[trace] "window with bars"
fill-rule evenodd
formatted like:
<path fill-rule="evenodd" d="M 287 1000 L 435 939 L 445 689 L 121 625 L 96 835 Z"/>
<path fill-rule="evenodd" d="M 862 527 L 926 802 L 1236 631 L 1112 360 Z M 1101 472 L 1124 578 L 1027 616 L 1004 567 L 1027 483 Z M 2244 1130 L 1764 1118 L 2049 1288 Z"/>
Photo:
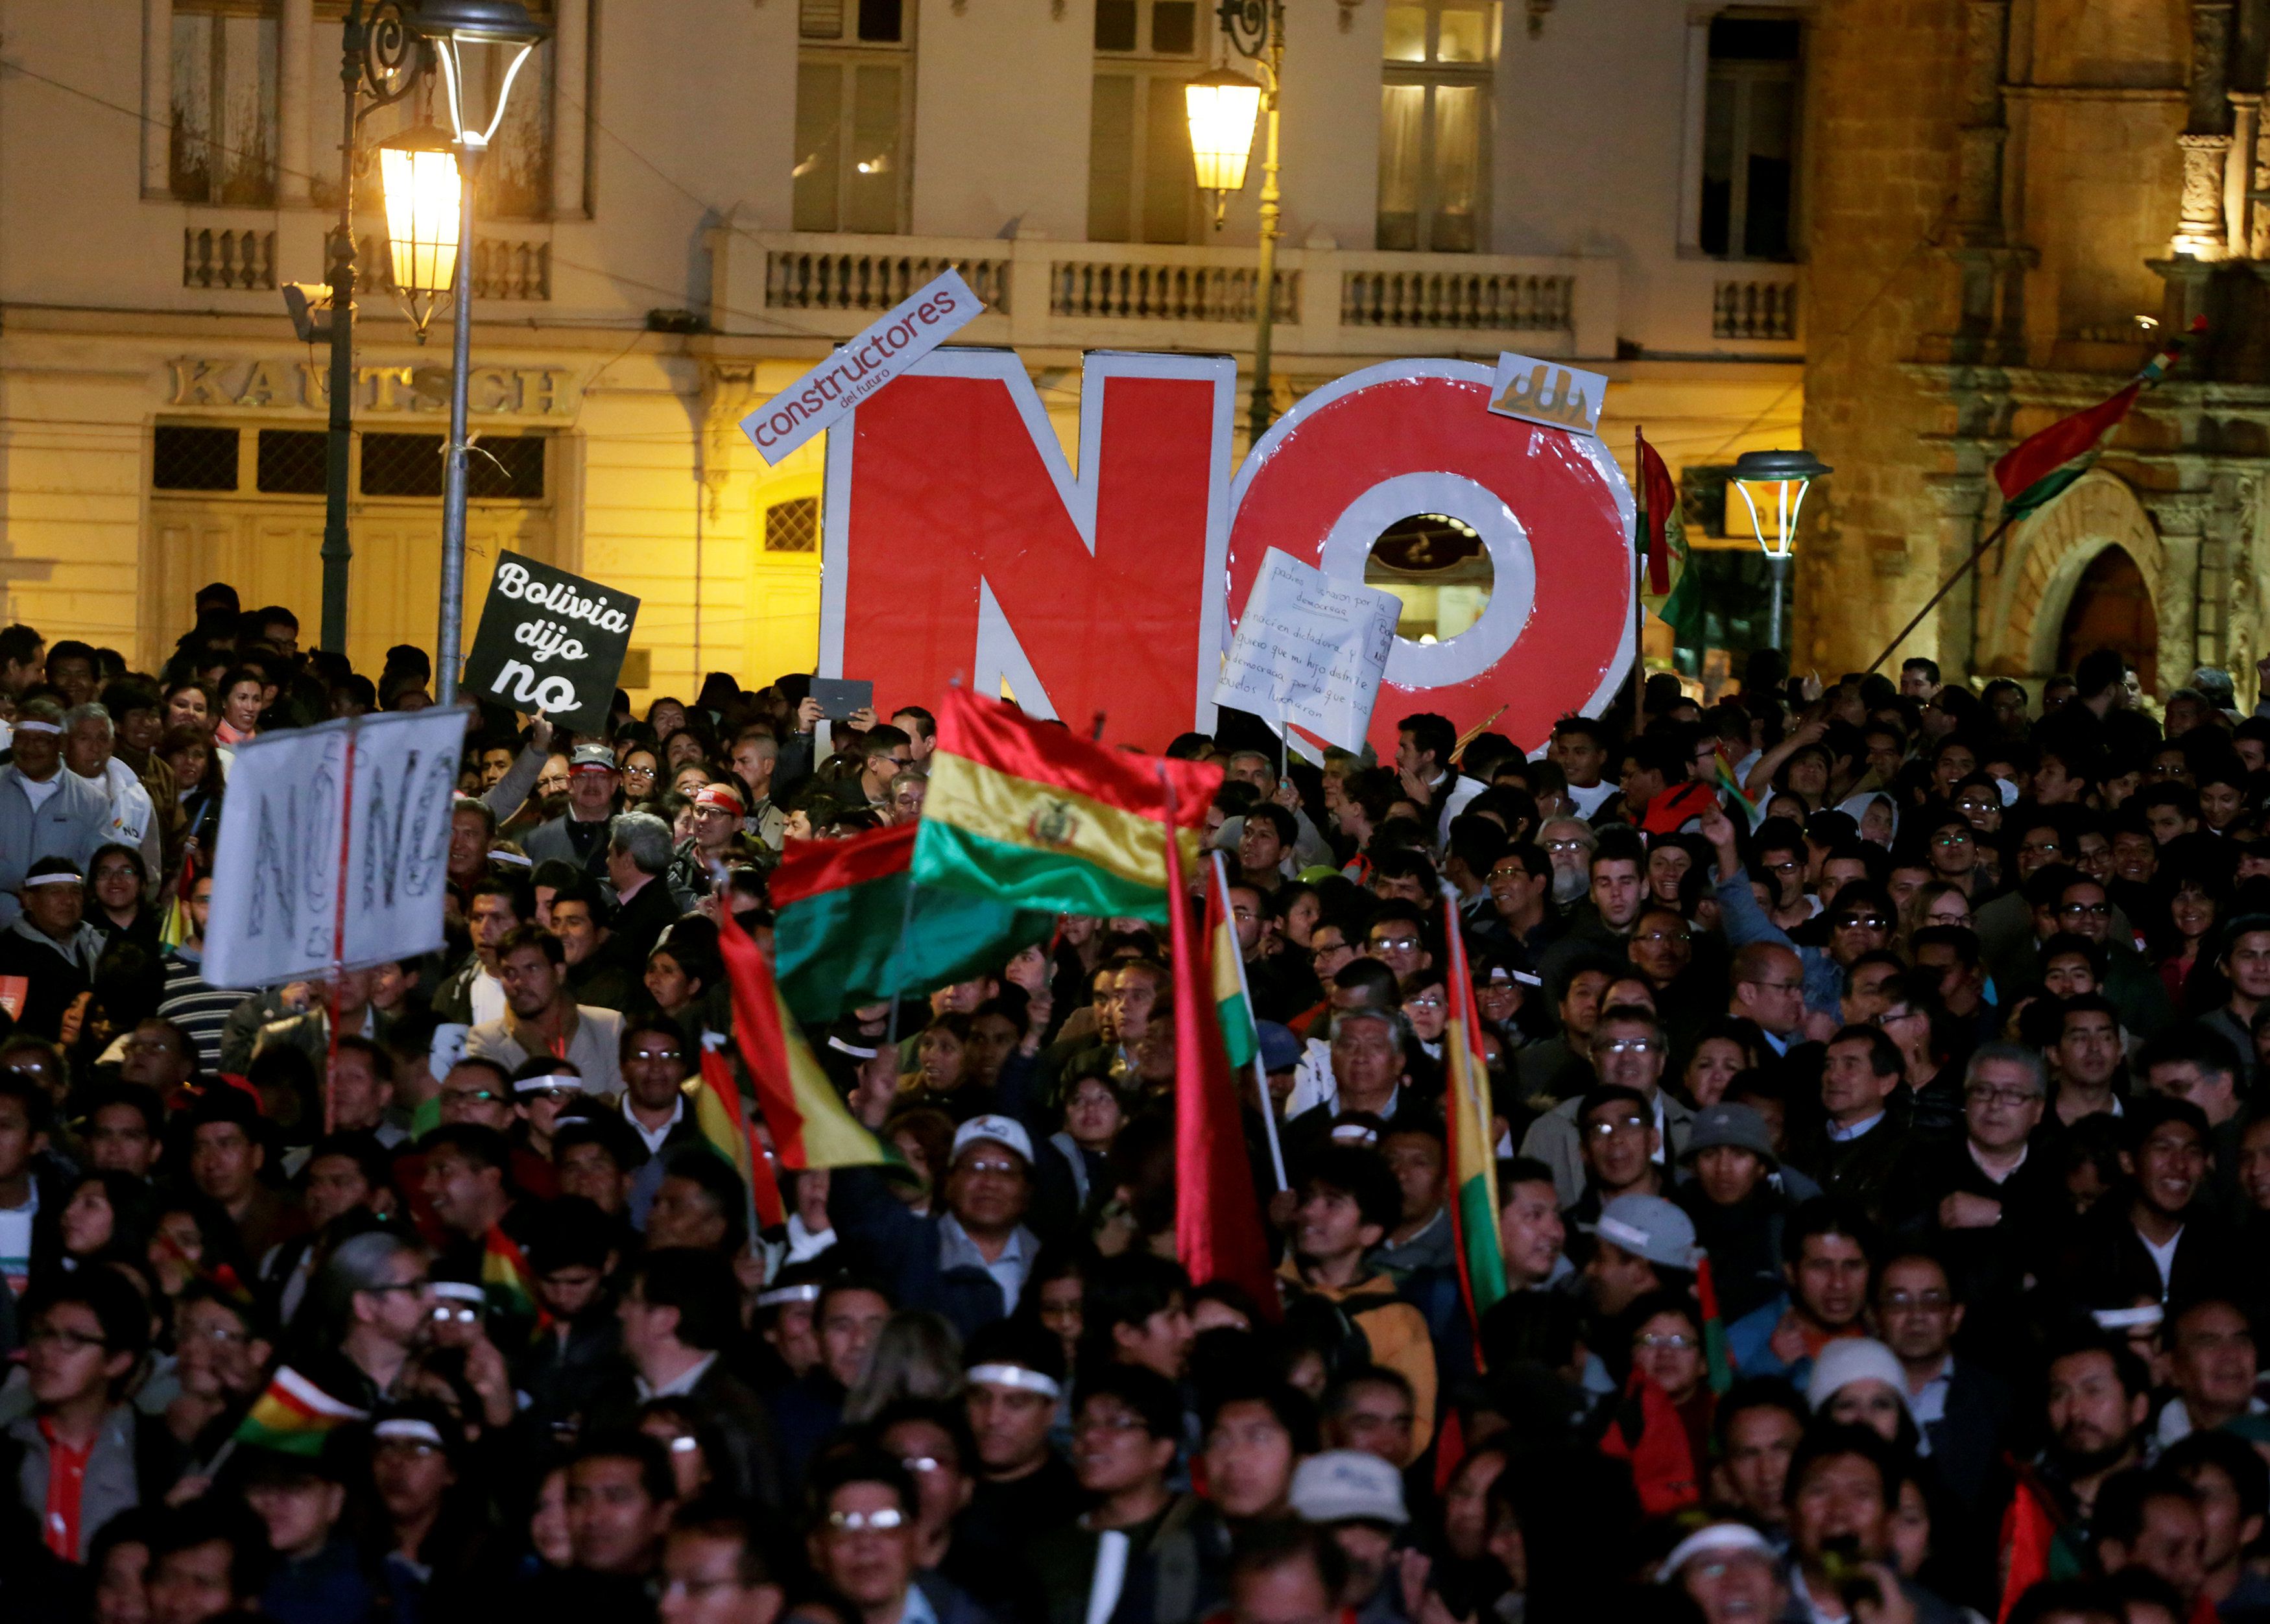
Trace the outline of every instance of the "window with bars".
<path fill-rule="evenodd" d="M 324 432 L 297 430 L 260 430 L 257 436 L 256 485 L 260 492 L 274 494 L 325 494 L 327 488 L 328 434 Z"/>
<path fill-rule="evenodd" d="M 914 89 L 913 0 L 801 0 L 792 197 L 796 231 L 891 234 L 904 232 L 910 189 L 908 155 Z"/>
<path fill-rule="evenodd" d="M 154 433 L 152 486 L 159 491 L 234 492 L 239 487 L 239 431 L 234 428 L 159 424 Z"/>
<path fill-rule="evenodd" d="M 443 435 L 367 433 L 361 435 L 360 493 L 373 497 L 439 498 L 444 493 Z M 474 500 L 540 501 L 545 493 L 545 435 L 481 435 L 475 441 L 467 463 L 467 494 Z"/>
<path fill-rule="evenodd" d="M 1199 51 L 1204 39 L 1196 0 L 1097 0 L 1094 39 L 1096 62 L 1092 100 L 1087 235 L 1090 241 L 1183 244 L 1202 234 L 1204 216 L 1190 148 L 1184 87 L 1204 68 Z"/>
<path fill-rule="evenodd" d="M 1799 88 L 1799 24 L 1792 19 L 1722 16 L 1712 19 L 1709 27 L 1699 244 L 1707 255 L 1731 258 L 1785 261 L 1792 258 Z"/>
<path fill-rule="evenodd" d="M 276 197 L 278 48 L 276 4 L 219 4 L 217 0 L 176 0 L 172 19 L 169 179 L 172 196 L 184 202 L 271 207 Z"/>
<path fill-rule="evenodd" d="M 768 552 L 813 554 L 819 551 L 820 526 L 820 503 L 818 498 L 802 498 L 771 505 L 764 510 L 763 550 Z"/>
<path fill-rule="evenodd" d="M 1477 252 L 1484 234 L 1489 111 L 1500 8 L 1493 0 L 1427 0 L 1386 6 L 1376 246 L 1384 250 Z"/>

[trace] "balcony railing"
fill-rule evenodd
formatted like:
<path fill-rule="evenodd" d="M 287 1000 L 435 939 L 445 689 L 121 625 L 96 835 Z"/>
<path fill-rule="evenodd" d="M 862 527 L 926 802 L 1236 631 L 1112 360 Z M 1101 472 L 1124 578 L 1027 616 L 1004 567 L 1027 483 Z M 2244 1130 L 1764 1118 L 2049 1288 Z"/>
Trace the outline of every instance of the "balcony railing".
<path fill-rule="evenodd" d="M 745 233 L 720 227 L 709 238 L 716 262 L 713 316 L 721 330 L 771 333 L 802 328 L 815 337 L 847 337 L 949 266 L 960 271 L 989 308 L 961 335 L 965 342 L 1060 348 L 1116 347 L 1217 352 L 1247 347 L 1254 319 L 1258 266 L 1252 248 L 1059 242 L 1042 238 L 953 239 Z M 1282 248 L 1274 285 L 1276 350 L 1280 356 L 1357 357 L 1444 354 L 1486 360 L 1508 348 L 1549 357 L 1608 358 L 1615 353 L 1618 264 L 1607 256 L 1504 256 Z"/>
<path fill-rule="evenodd" d="M 548 301 L 551 298 L 551 245 L 547 241 L 477 238 L 472 263 L 474 299 L 483 301 Z M 389 245 L 384 236 L 372 233 L 357 238 L 356 275 L 360 287 L 390 295 L 396 292 Z"/>
<path fill-rule="evenodd" d="M 1798 336 L 1798 285 L 1794 278 L 1716 281 L 1712 299 L 1712 335 L 1715 339 L 1777 342 L 1792 342 Z"/>
<path fill-rule="evenodd" d="M 273 289 L 275 285 L 276 234 L 273 230 L 190 226 L 184 229 L 182 285 L 187 288 L 249 290 Z"/>

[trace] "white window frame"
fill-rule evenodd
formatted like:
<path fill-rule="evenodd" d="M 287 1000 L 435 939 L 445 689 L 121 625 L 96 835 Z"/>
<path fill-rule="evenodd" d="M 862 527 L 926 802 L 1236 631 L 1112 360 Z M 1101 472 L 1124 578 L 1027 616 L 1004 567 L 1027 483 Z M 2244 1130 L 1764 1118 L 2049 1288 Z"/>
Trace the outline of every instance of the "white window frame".
<path fill-rule="evenodd" d="M 1188 53 L 1164 54 L 1155 49 L 1154 0 L 1137 0 L 1137 47 L 1131 51 L 1093 49 L 1093 79 L 1121 78 L 1133 83 L 1127 209 L 1123 236 L 1095 237 L 1092 210 L 1094 176 L 1093 100 L 1091 106 L 1088 232 L 1092 240 L 1131 243 L 1198 243 L 1205 236 L 1205 210 L 1188 152 L 1186 134 L 1181 157 L 1187 178 L 1185 218 L 1181 237 L 1154 239 L 1146 234 L 1147 191 L 1150 179 L 1149 108 L 1158 83 L 1185 85 L 1205 71 L 1212 57 L 1216 23 L 1213 8 L 1203 0 L 1196 0 L 1193 45 Z"/>
<path fill-rule="evenodd" d="M 1685 93 L 1677 244 L 1680 256 L 1725 263 L 1802 263 L 1804 219 L 1807 194 L 1808 151 L 1804 143 L 1809 89 L 1807 57 L 1814 11 L 1808 0 L 1777 6 L 1707 6 L 1690 11 L 1687 20 L 1684 68 Z M 1701 244 L 1702 188 L 1704 181 L 1707 119 L 1710 78 L 1710 33 L 1711 22 L 1721 17 L 1794 23 L 1799 30 L 1798 53 L 1793 67 L 1794 91 L 1792 120 L 1795 135 L 1789 229 L 1792 255 L 1784 261 L 1753 261 L 1739 250 L 1731 217 L 1727 254 L 1709 254 Z"/>
<path fill-rule="evenodd" d="M 836 72 L 839 122 L 855 108 L 857 69 L 889 64 L 899 70 L 899 93 L 896 184 L 894 189 L 894 221 L 886 231 L 857 234 L 901 235 L 910 231 L 916 102 L 916 50 L 919 11 L 918 0 L 903 0 L 901 37 L 898 41 L 865 41 L 857 38 L 858 0 L 841 0 L 841 33 L 834 40 L 807 36 L 802 32 L 806 6 L 799 0 L 796 91 L 800 109 L 802 81 L 808 68 L 828 67 Z M 850 181 L 856 159 L 846 140 L 838 142 L 833 233 L 847 233 Z M 791 211 L 793 219 L 795 188 L 799 176 L 791 176 Z M 794 160 L 799 167 L 808 158 L 798 151 Z"/>
<path fill-rule="evenodd" d="M 1492 152 L 1495 121 L 1495 75 L 1502 44 L 1503 5 L 1494 0 L 1486 6 L 1486 55 L 1480 63 L 1442 63 L 1435 60 L 1440 47 L 1442 11 L 1472 11 L 1473 5 L 1456 0 L 1398 0 L 1398 4 L 1422 4 L 1427 13 L 1425 63 L 1384 59 L 1382 87 L 1419 86 L 1426 92 L 1421 123 L 1416 241 L 1411 248 L 1382 251 L 1487 253 L 1491 237 Z M 1439 211 L 1434 185 L 1437 172 L 1435 93 L 1444 87 L 1477 89 L 1479 110 L 1475 134 L 1473 243 L 1465 248 L 1443 248 L 1430 241 Z M 1383 104 L 1380 146 L 1384 156 L 1386 144 Z M 1375 243 L 1381 210 L 1375 202 Z"/>

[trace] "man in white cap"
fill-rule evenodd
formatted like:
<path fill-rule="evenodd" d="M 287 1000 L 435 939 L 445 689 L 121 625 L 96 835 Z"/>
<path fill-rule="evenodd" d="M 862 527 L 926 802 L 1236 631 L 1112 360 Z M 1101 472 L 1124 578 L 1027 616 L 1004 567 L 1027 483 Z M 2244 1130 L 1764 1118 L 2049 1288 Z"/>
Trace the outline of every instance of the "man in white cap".
<path fill-rule="evenodd" d="M 1773 1550 L 1763 1535 L 1746 1523 L 1719 1521 L 1698 1529 L 1675 1546 L 1657 1570 L 1657 1583 L 1680 1587 L 1701 1612 L 1707 1624 L 1771 1624 L 1783 1616 L 1789 1595 Z"/>
<path fill-rule="evenodd" d="M 1302 1521 L 1325 1528 L 1347 1559 L 1347 1578 L 1338 1601 L 1361 1624 L 1384 1624 L 1401 1617 L 1400 1598 L 1390 1583 L 1395 1570 L 1392 1557 L 1398 1535 L 1408 1522 L 1400 1473 L 1391 1464 L 1367 1451 L 1334 1449 L 1302 1459 L 1294 1473 L 1290 1494 L 1292 1509 Z"/>
<path fill-rule="evenodd" d="M 886 1189 L 879 1169 L 871 1167 L 836 1168 L 831 1178 L 829 1212 L 842 1241 L 863 1247 L 878 1266 L 891 1272 L 896 1306 L 945 1314 L 963 1337 L 1013 1312 L 1039 1247 L 1037 1237 L 1022 1223 L 1032 1199 L 1033 1146 L 1026 1128 L 1008 1116 L 987 1114 L 967 1120 L 956 1131 L 942 1188 L 944 1212 L 916 1215 Z"/>
<path fill-rule="evenodd" d="M 1642 1295 L 1662 1289 L 1683 1293 L 1691 1288 L 1699 1257 L 1692 1220 L 1667 1198 L 1636 1193 L 1617 1198 L 1604 1205 L 1592 1232 L 1593 1247 L 1583 1268 L 1595 1316 L 1602 1322 L 1613 1320 Z"/>
<path fill-rule="evenodd" d="M 13 922 L 21 906 L 18 894 L 36 860 L 46 857 L 66 857 L 74 867 L 90 861 L 95 849 L 108 840 L 110 809 L 108 800 L 93 785 L 62 769 L 63 709 L 50 699 L 36 698 L 23 702 L 15 720 L 11 759 L 0 768 L 0 926 Z"/>

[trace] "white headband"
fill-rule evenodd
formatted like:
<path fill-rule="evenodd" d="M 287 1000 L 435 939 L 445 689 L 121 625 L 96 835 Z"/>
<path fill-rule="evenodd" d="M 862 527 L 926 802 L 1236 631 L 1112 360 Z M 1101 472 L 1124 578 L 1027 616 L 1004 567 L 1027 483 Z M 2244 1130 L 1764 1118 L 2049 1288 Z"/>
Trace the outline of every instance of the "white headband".
<path fill-rule="evenodd" d="M 1697 1556 L 1717 1553 L 1750 1552 L 1770 1557 L 1771 1548 L 1762 1534 L 1744 1523 L 1718 1523 L 1700 1529 L 1676 1546 L 1658 1568 L 1655 1578 L 1659 1585 L 1672 1583 L 1684 1566 Z"/>
<path fill-rule="evenodd" d="M 431 1287 L 433 1294 L 437 1297 L 478 1304 L 486 1302 L 485 1290 L 478 1285 L 468 1282 L 441 1280 L 433 1282 Z"/>
<path fill-rule="evenodd" d="M 1375 1145 L 1378 1137 L 1376 1131 L 1361 1123 L 1343 1123 L 1332 1126 L 1330 1137 L 1334 1144 Z"/>
<path fill-rule="evenodd" d="M 760 1309 L 793 1303 L 817 1301 L 822 1288 L 816 1282 L 780 1287 L 761 1293 L 756 1300 L 756 1306 Z"/>
<path fill-rule="evenodd" d="M 966 1373 L 969 1383 L 1001 1386 L 1037 1394 L 1054 1400 L 1061 1396 L 1062 1389 L 1057 1382 L 1045 1374 L 1020 1365 L 993 1363 L 974 1367 Z"/>
<path fill-rule="evenodd" d="M 2165 1311 L 2158 1305 L 2145 1305 L 2124 1309 L 2093 1311 L 2091 1317 L 2099 1328 L 2109 1331 L 2146 1329 L 2162 1324 Z"/>
<path fill-rule="evenodd" d="M 828 1047 L 852 1057 L 862 1060 L 873 1058 L 879 1051 L 876 1048 L 859 1048 L 845 1041 L 839 1036 L 831 1035 L 827 1040 Z"/>
<path fill-rule="evenodd" d="M 50 872 L 26 878 L 21 883 L 24 888 L 30 888 L 46 886 L 67 884 L 84 884 L 84 876 L 76 872 Z"/>
<path fill-rule="evenodd" d="M 1645 1231 L 1616 1219 L 1603 1216 L 1594 1224 L 1595 1233 L 1606 1237 L 1628 1250 L 1640 1253 L 1652 1243 L 1652 1237 Z"/>
<path fill-rule="evenodd" d="M 520 1079 L 515 1086 L 516 1093 L 532 1093 L 545 1090 L 556 1085 L 565 1085 L 579 1092 L 585 1091 L 585 1081 L 581 1076 L 562 1072 L 556 1072 Z"/>
<path fill-rule="evenodd" d="M 56 724 L 35 719 L 18 721 L 13 725 L 13 731 L 54 735 L 61 735 L 64 730 Z"/>
<path fill-rule="evenodd" d="M 430 1444 L 436 1447 L 443 1446 L 444 1441 L 437 1427 L 430 1421 L 412 1418 L 396 1418 L 379 1421 L 373 1430 L 374 1440 L 404 1440 Z"/>
<path fill-rule="evenodd" d="M 493 849 L 487 855 L 491 861 L 522 866 L 532 867 L 532 859 L 525 854 L 521 852 Z"/>

